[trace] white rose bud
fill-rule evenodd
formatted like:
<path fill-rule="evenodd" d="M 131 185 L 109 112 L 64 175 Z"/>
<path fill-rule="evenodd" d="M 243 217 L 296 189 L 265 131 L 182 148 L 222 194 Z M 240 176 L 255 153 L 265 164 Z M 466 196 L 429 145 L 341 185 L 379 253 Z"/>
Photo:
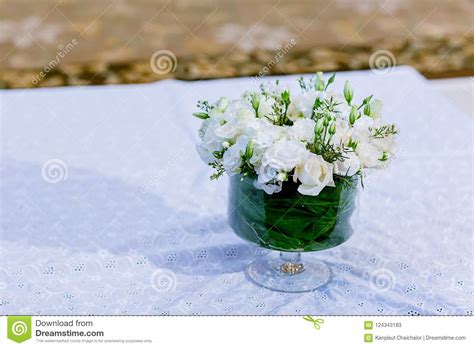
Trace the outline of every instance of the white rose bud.
<path fill-rule="evenodd" d="M 324 127 L 325 119 L 326 118 L 322 118 L 320 119 L 316 122 L 315 131 L 318 134 L 320 134 L 322 131 Z"/>
<path fill-rule="evenodd" d="M 329 126 L 329 127 L 328 131 L 330 135 L 334 135 L 336 132 L 336 126 L 335 122 L 331 122 Z"/>
<path fill-rule="evenodd" d="M 349 81 L 346 81 L 344 87 L 344 96 L 348 104 L 350 105 L 353 98 L 353 90 L 349 83 Z"/>
<path fill-rule="evenodd" d="M 359 114 L 356 107 L 354 106 L 353 105 L 349 116 L 349 121 L 352 126 L 356 121 L 358 118 Z"/>
<path fill-rule="evenodd" d="M 324 91 L 325 86 L 325 82 L 324 81 L 322 72 L 318 72 L 317 75 L 315 85 L 316 90 L 319 91 Z"/>
<path fill-rule="evenodd" d="M 245 136 L 241 136 L 234 145 L 230 146 L 225 152 L 223 156 L 223 164 L 225 169 L 229 176 L 232 176 L 240 172 L 240 168 L 242 164 L 242 155 L 246 150 L 249 139 Z"/>
<path fill-rule="evenodd" d="M 366 105 L 365 103 L 364 110 L 364 114 L 369 116 L 371 113 L 371 106 L 368 102 Z"/>
<path fill-rule="evenodd" d="M 251 103 L 253 108 L 257 113 L 258 110 L 260 101 L 259 100 L 258 96 L 255 94 L 253 94 L 251 99 Z"/>

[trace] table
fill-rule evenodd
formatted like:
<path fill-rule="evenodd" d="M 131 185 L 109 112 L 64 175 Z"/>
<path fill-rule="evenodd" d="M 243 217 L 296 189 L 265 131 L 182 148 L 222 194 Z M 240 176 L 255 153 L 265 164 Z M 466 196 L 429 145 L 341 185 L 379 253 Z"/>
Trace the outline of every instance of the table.
<path fill-rule="evenodd" d="M 256 87 L 256 81 L 248 78 L 193 82 L 165 81 L 141 85 L 52 88 L 0 92 L 2 154 L 1 159 L 0 314 L 148 314 L 155 315 L 228 314 L 277 315 L 320 314 L 352 314 L 473 315 L 472 227 L 473 223 L 473 121 L 437 92 L 413 69 L 401 66 L 383 74 L 370 71 L 338 73 L 335 86 L 342 89 L 345 78 L 351 79 L 358 99 L 372 93 L 384 101 L 385 117 L 397 123 L 400 129 L 398 157 L 386 171 L 367 180 L 360 199 L 359 222 L 356 232 L 348 242 L 336 248 L 308 255 L 328 262 L 332 272 L 332 282 L 316 291 L 300 294 L 279 293 L 258 287 L 247 279 L 244 270 L 249 261 L 268 251 L 248 245 L 233 234 L 226 220 L 227 178 L 209 182 L 210 169 L 201 162 L 195 150 L 199 121 L 191 116 L 198 99 L 216 100 L 221 94 L 236 98 L 243 90 Z M 279 78 L 284 82 L 295 80 L 291 75 Z"/>

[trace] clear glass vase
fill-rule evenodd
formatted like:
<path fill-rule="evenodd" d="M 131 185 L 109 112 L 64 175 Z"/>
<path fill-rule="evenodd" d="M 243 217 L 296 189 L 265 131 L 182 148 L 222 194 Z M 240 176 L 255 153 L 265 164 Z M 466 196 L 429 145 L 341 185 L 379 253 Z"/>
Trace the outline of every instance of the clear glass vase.
<path fill-rule="evenodd" d="M 306 196 L 297 192 L 297 184 L 289 181 L 284 183 L 282 192 L 267 195 L 263 190 L 255 188 L 253 178 L 239 176 L 231 176 L 230 180 L 228 210 L 229 223 L 237 235 L 243 239 L 264 248 L 280 251 L 279 256 L 270 254 L 254 261 L 248 268 L 248 275 L 254 282 L 269 289 L 287 292 L 301 292 L 313 290 L 327 283 L 331 275 L 330 270 L 321 260 L 302 260 L 302 253 L 327 249 L 344 243 L 353 233 L 358 187 L 358 177 L 353 177 L 335 181 L 335 187 L 325 187 L 318 196 Z"/>

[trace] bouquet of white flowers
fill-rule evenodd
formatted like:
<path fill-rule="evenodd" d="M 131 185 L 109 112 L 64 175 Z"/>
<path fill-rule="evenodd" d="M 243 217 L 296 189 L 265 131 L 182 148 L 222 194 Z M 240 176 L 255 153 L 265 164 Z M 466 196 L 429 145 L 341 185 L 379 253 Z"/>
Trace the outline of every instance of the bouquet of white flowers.
<path fill-rule="evenodd" d="M 216 179 L 225 172 L 230 176 L 238 175 L 253 178 L 255 187 L 262 189 L 268 194 L 280 192 L 285 182 L 290 181 L 297 184 L 297 190 L 301 195 L 316 196 L 327 186 L 334 187 L 336 182 L 346 180 L 355 176 L 363 176 L 367 169 L 385 168 L 393 156 L 394 138 L 398 131 L 395 125 L 384 123 L 381 116 L 382 101 L 369 96 L 359 102 L 355 101 L 353 89 L 347 80 L 342 94 L 337 94 L 329 89 L 335 78 L 334 73 L 326 82 L 322 73 L 318 73 L 308 80 L 302 77 L 298 80 L 300 89 L 297 93 L 282 87 L 280 83 L 261 85 L 259 91 L 249 91 L 244 93 L 240 99 L 232 100 L 223 97 L 213 105 L 205 101 L 200 101 L 197 106 L 202 110 L 193 114 L 203 120 L 199 133 L 201 141 L 197 148 L 202 160 L 216 170 L 210 179 Z"/>
<path fill-rule="evenodd" d="M 335 78 L 334 74 L 325 81 L 321 72 L 311 79 L 298 79 L 300 90 L 296 94 L 278 83 L 261 85 L 259 92 L 245 92 L 240 99 L 230 100 L 223 98 L 213 104 L 203 101 L 197 103 L 200 110 L 193 115 L 203 120 L 199 133 L 201 141 L 197 148 L 201 158 L 215 170 L 210 179 L 216 179 L 226 171 L 230 177 L 228 208 L 229 224 L 237 235 L 247 241 L 265 248 L 281 251 L 279 259 L 267 258 L 257 259 L 248 267 L 248 274 L 254 281 L 268 288 L 283 291 L 298 292 L 311 290 L 327 282 L 330 276 L 329 268 L 319 261 L 301 262 L 300 253 L 328 249 L 344 243 L 354 233 L 353 217 L 357 207 L 358 182 L 369 169 L 383 168 L 392 160 L 396 125 L 383 123 L 381 116 L 382 101 L 369 96 L 356 103 L 352 87 L 346 81 L 342 95 L 328 90 Z"/>

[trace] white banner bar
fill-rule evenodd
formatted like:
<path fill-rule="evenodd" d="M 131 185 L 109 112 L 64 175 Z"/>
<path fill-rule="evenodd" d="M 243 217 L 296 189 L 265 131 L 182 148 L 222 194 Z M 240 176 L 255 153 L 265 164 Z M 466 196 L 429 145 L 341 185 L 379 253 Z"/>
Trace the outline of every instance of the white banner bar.
<path fill-rule="evenodd" d="M 465 347 L 474 345 L 472 329 L 474 322 L 473 317 L 406 317 L 388 316 L 366 317 L 326 317 L 310 316 L 302 317 L 294 316 L 280 317 L 238 316 L 160 317 L 132 316 L 122 317 L 69 316 L 7 317 L 0 317 L 0 347 L 18 347 L 18 342 L 23 347 L 65 347 L 76 346 L 99 347 L 109 346 L 144 347 L 230 347 L 309 347 L 317 344 L 346 345 L 350 347 L 390 346 L 417 347 Z"/>

